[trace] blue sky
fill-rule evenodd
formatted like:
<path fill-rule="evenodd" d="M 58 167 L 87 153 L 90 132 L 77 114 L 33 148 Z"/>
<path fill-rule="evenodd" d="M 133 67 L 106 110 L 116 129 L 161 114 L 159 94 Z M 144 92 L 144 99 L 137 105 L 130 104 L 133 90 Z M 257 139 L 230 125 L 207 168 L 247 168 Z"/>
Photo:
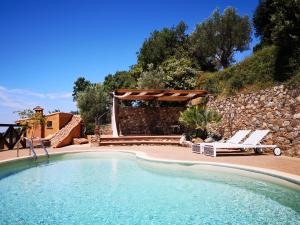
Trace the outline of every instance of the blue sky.
<path fill-rule="evenodd" d="M 174 26 L 182 20 L 187 23 L 189 27 L 188 31 L 192 32 L 197 24 L 209 17 L 213 10 L 218 7 L 222 10 L 229 6 L 235 7 L 240 15 L 247 15 L 251 17 L 259 0 L 242 1 L 238 0 L 189 0 L 181 1 L 175 0 L 165 1 L 161 0 L 147 1 L 86 1 L 42 0 L 31 1 L 25 0 L 0 0 L 0 85 L 0 123 L 12 123 L 17 117 L 12 111 L 30 108 L 40 104 L 47 111 L 57 109 L 64 111 L 76 110 L 76 106 L 72 101 L 71 93 L 74 81 L 81 75 L 94 82 L 102 82 L 106 75 L 121 70 L 126 70 L 132 65 L 136 63 L 136 54 L 144 41 L 153 30 Z M 238 61 L 251 54 L 252 50 L 236 55 Z M 258 41 L 254 37 L 251 47 Z"/>

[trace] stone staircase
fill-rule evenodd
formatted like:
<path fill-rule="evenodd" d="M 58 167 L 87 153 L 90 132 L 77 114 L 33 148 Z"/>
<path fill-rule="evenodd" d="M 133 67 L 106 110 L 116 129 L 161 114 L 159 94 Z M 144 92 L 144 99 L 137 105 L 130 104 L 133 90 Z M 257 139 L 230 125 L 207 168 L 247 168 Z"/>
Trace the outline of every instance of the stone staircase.
<path fill-rule="evenodd" d="M 178 135 L 164 135 L 160 136 L 123 136 L 117 137 L 105 136 L 101 136 L 100 141 L 98 139 L 99 146 L 118 145 L 180 145 L 180 136 Z"/>
<path fill-rule="evenodd" d="M 81 124 L 82 120 L 80 116 L 76 115 L 73 115 L 73 116 L 69 123 L 68 123 L 61 129 L 50 139 L 52 148 L 53 147 L 56 148 L 62 147 L 67 145 L 72 144 L 74 138 L 80 137 L 81 131 Z"/>

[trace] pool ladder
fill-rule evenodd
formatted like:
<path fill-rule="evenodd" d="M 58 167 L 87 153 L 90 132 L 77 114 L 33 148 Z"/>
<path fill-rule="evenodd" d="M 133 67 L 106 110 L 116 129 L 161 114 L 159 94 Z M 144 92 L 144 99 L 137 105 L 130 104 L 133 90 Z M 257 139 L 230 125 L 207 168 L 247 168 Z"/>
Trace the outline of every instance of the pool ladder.
<path fill-rule="evenodd" d="M 36 161 L 38 158 L 36 152 L 34 149 L 33 144 L 31 140 L 27 138 L 25 138 L 26 142 L 28 145 L 33 155 L 33 157 Z M 45 152 L 46 155 L 49 159 L 49 155 L 47 150 L 44 144 L 42 139 L 40 138 L 39 140 L 42 147 Z"/>

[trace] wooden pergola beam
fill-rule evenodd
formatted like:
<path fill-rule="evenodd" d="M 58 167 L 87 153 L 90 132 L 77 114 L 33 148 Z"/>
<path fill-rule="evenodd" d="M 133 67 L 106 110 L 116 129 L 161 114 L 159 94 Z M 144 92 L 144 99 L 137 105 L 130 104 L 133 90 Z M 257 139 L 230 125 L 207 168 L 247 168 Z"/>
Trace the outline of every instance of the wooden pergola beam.
<path fill-rule="evenodd" d="M 114 97 L 121 100 L 153 100 L 164 101 L 177 102 L 175 101 L 181 102 L 188 101 L 192 99 L 205 96 L 208 92 L 204 90 L 172 90 L 150 89 L 119 89 L 114 92 Z"/>

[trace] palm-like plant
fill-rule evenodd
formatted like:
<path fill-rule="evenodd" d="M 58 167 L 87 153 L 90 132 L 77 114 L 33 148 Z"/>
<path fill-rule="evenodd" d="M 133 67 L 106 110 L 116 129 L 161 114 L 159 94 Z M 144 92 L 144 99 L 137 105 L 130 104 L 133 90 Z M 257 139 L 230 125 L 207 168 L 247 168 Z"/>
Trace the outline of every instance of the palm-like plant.
<path fill-rule="evenodd" d="M 206 138 L 207 136 L 207 126 L 212 123 L 217 123 L 221 121 L 221 117 L 217 112 L 212 110 L 208 110 L 205 106 L 201 106 L 197 105 L 198 106 L 194 106 L 190 107 L 180 114 L 179 121 L 181 123 L 185 126 L 191 129 L 195 129 L 196 131 L 196 136 L 200 136 Z"/>

